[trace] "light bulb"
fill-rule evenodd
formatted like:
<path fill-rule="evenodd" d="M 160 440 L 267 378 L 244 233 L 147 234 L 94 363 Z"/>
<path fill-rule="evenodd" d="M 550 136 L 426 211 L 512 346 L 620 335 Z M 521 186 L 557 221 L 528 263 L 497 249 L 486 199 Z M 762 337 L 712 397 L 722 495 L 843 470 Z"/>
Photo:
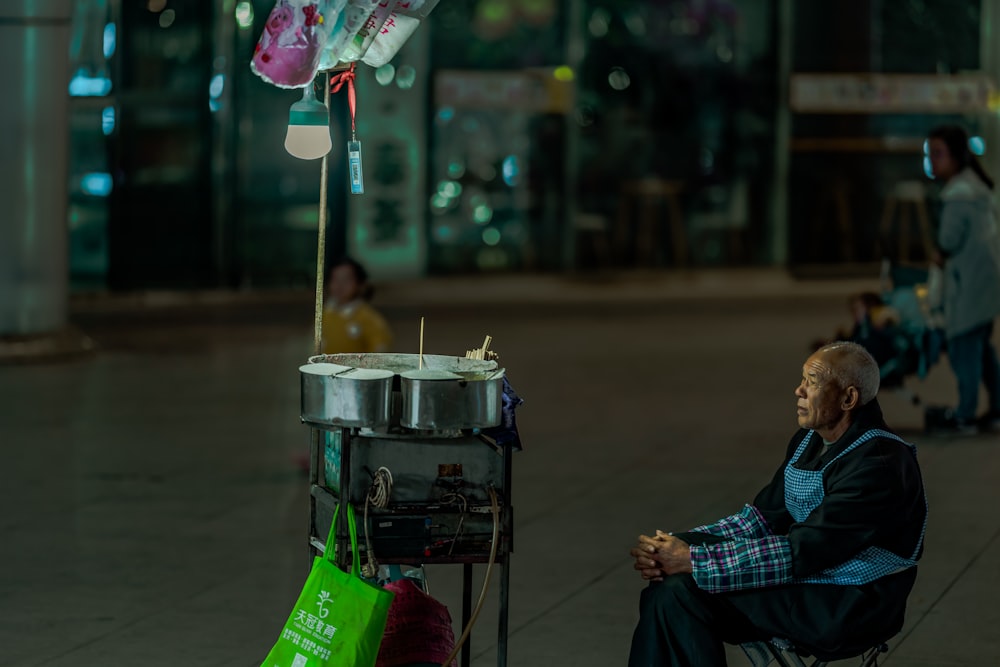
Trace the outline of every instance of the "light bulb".
<path fill-rule="evenodd" d="M 311 81 L 303 90 L 303 99 L 290 106 L 288 127 L 284 145 L 288 153 L 300 159 L 317 159 L 327 154 L 332 148 L 329 123 L 329 112 L 326 106 L 315 98 Z"/>

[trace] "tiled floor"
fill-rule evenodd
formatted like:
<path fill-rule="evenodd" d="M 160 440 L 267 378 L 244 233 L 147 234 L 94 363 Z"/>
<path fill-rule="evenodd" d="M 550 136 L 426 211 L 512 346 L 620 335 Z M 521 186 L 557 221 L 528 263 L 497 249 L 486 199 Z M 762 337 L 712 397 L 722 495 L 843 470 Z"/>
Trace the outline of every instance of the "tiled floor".
<path fill-rule="evenodd" d="M 311 352 L 311 295 L 247 296 L 221 303 L 148 306 L 112 300 L 77 305 L 73 320 L 99 344 L 101 352 L 73 362 L 0 366 L 0 664 L 14 666 L 257 666 L 273 642 L 306 574 L 307 490 L 294 460 L 308 445 L 308 430 L 299 423 L 298 367 Z M 460 354 L 490 333 L 515 389 L 526 399 L 517 416 L 526 449 L 514 459 L 515 550 L 511 568 L 509 665 L 624 665 L 640 587 L 626 553 L 638 532 L 688 527 L 736 509 L 768 479 L 794 427 L 792 394 L 809 341 L 843 324 L 845 296 L 855 283 L 794 284 L 775 275 L 622 278 L 609 285 L 540 277 L 454 283 L 427 281 L 380 288 L 377 303 L 391 319 L 399 351 L 416 351 L 419 316 L 426 315 L 426 353 Z M 983 436 L 953 442 L 924 437 L 918 410 L 891 393 L 881 400 L 891 423 L 918 444 L 932 508 L 927 547 L 905 630 L 883 665 L 902 666 L 1000 664 L 999 562 L 1000 438 Z M 496 665 L 496 583 L 471 639 L 474 666 Z M 431 591 L 459 616 L 459 568 L 429 567 Z M 945 363 L 913 386 L 927 402 L 950 402 L 952 385 Z M 734 650 L 731 665 L 745 664 Z"/>

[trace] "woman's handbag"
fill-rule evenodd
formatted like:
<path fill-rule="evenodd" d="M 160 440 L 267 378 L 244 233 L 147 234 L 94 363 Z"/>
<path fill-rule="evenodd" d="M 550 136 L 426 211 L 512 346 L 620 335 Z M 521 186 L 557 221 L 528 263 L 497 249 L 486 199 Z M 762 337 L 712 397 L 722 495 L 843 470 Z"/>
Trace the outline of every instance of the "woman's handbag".
<path fill-rule="evenodd" d="M 335 511 L 323 556 L 317 556 L 297 602 L 278 639 L 261 667 L 371 667 L 375 665 L 383 635 L 389 609 L 394 596 L 392 592 L 370 584 L 360 578 L 360 559 L 353 508 L 348 504 L 346 509 L 352 552 L 352 569 L 350 573 L 344 572 L 334 562 L 334 544 L 339 504 Z"/>

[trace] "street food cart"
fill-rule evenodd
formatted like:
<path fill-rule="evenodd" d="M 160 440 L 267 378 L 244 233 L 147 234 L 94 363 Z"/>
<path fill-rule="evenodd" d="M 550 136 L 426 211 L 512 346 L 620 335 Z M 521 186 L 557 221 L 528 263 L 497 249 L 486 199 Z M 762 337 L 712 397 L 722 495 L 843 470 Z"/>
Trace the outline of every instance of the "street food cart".
<path fill-rule="evenodd" d="M 365 565 L 461 564 L 463 568 L 462 643 L 482 605 L 493 566 L 499 567 L 499 599 L 497 665 L 506 666 L 508 622 L 509 561 L 512 548 L 511 459 L 514 443 L 508 439 L 491 437 L 491 430 L 500 425 L 504 402 L 504 371 L 495 360 L 438 355 L 373 353 L 316 355 L 300 368 L 302 421 L 323 436 L 312 438 L 310 465 L 310 521 L 309 544 L 314 553 L 323 553 L 334 510 L 341 497 L 350 501 L 358 515 L 359 555 Z M 343 511 L 336 533 L 336 562 L 343 568 L 351 563 Z M 487 564 L 483 589 L 474 610 L 472 604 L 473 564 Z M 470 644 L 465 640 L 460 656 L 463 667 L 470 665 Z M 325 459 L 339 449 L 338 466 Z"/>

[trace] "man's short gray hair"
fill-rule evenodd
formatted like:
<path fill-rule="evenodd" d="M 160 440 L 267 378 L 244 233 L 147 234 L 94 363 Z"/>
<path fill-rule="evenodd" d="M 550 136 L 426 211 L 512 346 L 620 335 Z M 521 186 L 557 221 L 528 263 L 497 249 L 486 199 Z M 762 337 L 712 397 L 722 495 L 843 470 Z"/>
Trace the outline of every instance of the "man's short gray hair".
<path fill-rule="evenodd" d="M 874 399 L 878 392 L 880 384 L 880 371 L 877 363 L 869 352 L 862 346 L 854 342 L 842 341 L 836 341 L 823 347 L 819 350 L 828 361 L 831 375 L 843 390 L 852 385 L 859 391 L 859 404 L 864 405 Z"/>

